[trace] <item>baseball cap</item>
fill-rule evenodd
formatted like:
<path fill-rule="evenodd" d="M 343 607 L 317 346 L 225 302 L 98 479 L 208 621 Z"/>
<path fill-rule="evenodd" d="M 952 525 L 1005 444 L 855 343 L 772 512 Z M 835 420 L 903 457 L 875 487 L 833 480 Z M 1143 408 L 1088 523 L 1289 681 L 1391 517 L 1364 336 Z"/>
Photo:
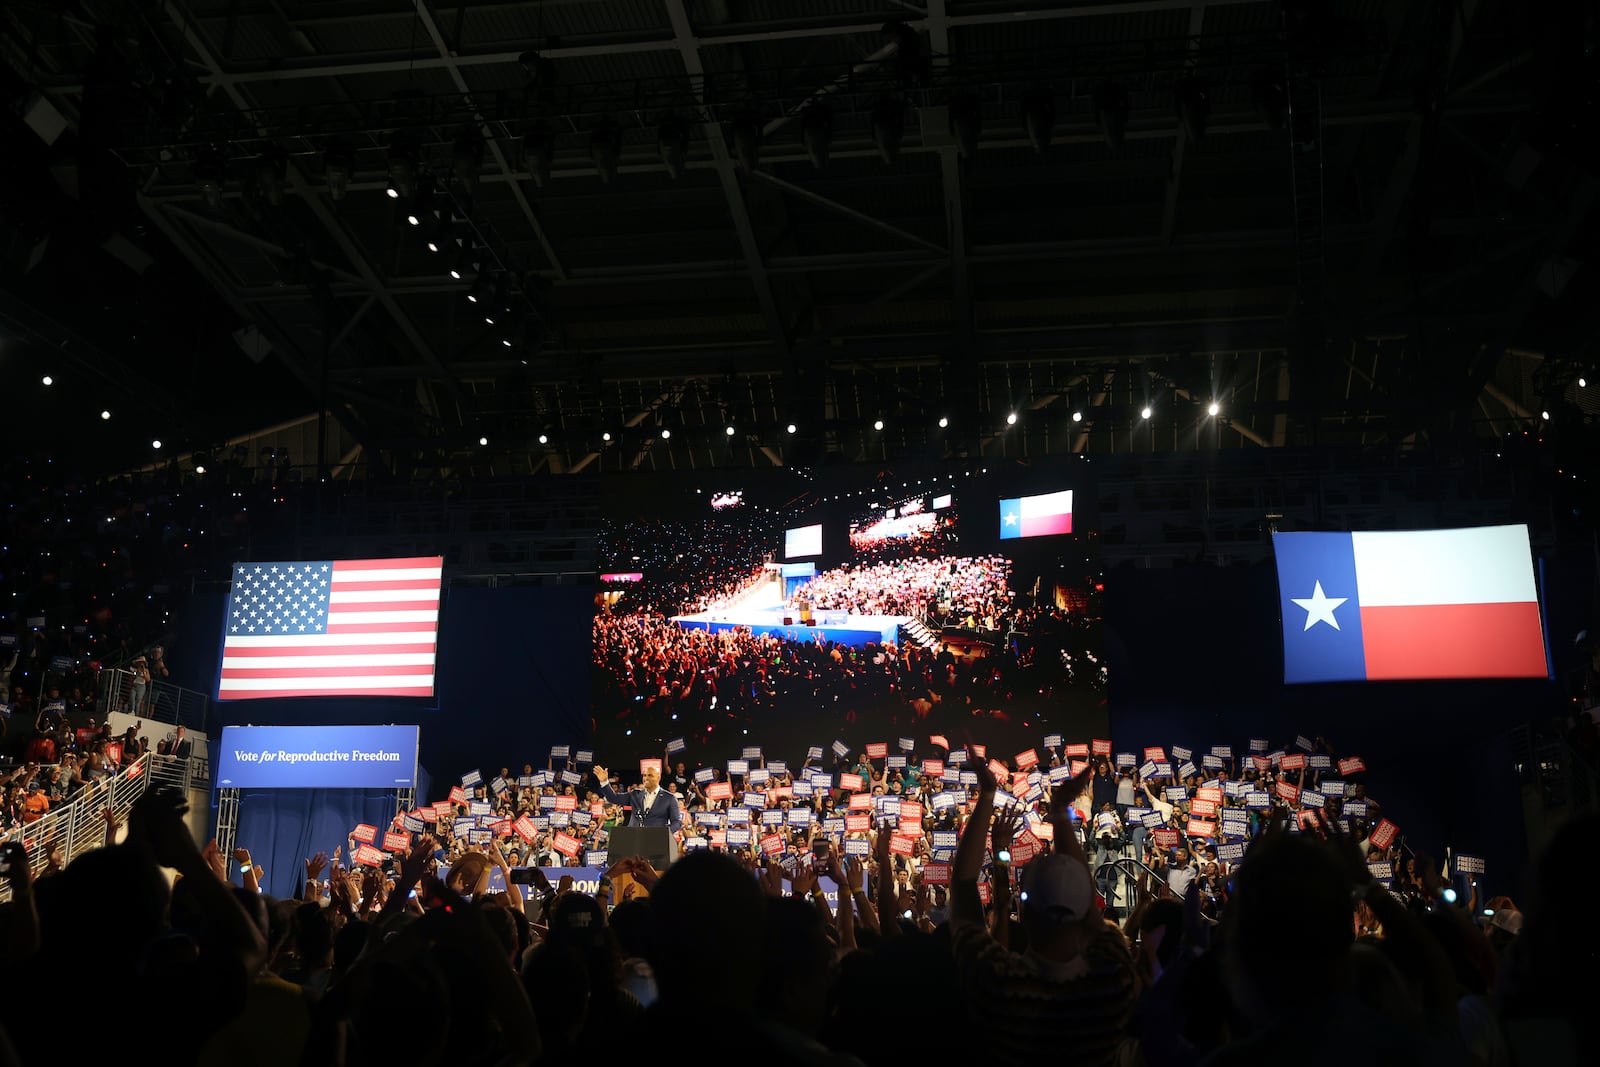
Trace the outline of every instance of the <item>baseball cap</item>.
<path fill-rule="evenodd" d="M 1521 912 L 1514 910 L 1497 910 L 1494 915 L 1490 917 L 1490 925 L 1508 934 L 1515 935 L 1519 934 L 1522 928 L 1524 918 Z"/>
<path fill-rule="evenodd" d="M 1035 917 L 1047 917 L 1057 921 L 1070 922 L 1085 918 L 1094 903 L 1093 883 L 1087 868 L 1081 861 L 1062 853 L 1056 853 L 1036 860 L 1023 870 L 1022 897 L 1026 904 L 1027 913 Z"/>

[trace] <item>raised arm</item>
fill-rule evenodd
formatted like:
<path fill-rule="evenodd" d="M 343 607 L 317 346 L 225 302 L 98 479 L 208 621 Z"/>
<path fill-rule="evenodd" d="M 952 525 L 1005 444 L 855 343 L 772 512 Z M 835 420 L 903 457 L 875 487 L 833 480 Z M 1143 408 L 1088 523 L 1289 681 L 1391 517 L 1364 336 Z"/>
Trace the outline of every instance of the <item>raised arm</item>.
<path fill-rule="evenodd" d="M 959 839 L 951 873 L 951 916 L 953 924 L 970 922 L 982 925 L 983 909 L 978 889 L 983 853 L 993 815 L 997 781 L 985 761 L 977 760 L 973 768 L 978 780 L 978 798 Z"/>

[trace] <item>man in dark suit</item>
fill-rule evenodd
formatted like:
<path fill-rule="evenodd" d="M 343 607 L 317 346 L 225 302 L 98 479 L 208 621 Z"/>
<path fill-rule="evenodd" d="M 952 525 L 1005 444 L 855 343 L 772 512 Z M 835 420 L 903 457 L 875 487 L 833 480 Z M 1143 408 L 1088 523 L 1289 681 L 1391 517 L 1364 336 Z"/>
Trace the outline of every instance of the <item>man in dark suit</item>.
<path fill-rule="evenodd" d="M 597 765 L 592 769 L 599 784 L 599 793 L 609 802 L 628 805 L 631 809 L 626 826 L 665 826 L 675 833 L 682 827 L 682 815 L 677 798 L 670 792 L 660 787 L 660 771 L 652 764 L 642 771 L 643 788 L 617 793 L 609 784 L 609 775 L 605 768 Z"/>
<path fill-rule="evenodd" d="M 167 754 L 177 759 L 188 760 L 192 752 L 192 742 L 185 737 L 185 726 L 178 725 L 169 746 Z"/>

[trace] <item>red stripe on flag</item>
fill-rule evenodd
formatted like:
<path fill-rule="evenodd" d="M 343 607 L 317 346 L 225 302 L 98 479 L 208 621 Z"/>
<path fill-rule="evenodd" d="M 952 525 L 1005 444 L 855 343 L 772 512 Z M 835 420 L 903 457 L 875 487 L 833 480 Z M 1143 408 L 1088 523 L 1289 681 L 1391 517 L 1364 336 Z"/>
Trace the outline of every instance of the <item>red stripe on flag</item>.
<path fill-rule="evenodd" d="M 313 678 L 414 676 L 431 674 L 434 668 L 431 664 L 412 665 L 335 666 L 329 667 L 225 667 L 222 674 L 223 680 L 233 679 Z"/>
<path fill-rule="evenodd" d="M 344 591 L 373 591 L 418 590 L 432 591 L 437 590 L 440 584 L 440 579 L 434 578 L 371 581 L 359 580 L 357 576 L 349 575 L 336 576 L 330 587 Z"/>
<path fill-rule="evenodd" d="M 334 573 L 350 570 L 364 570 L 383 569 L 387 570 L 419 568 L 440 568 L 442 564 L 442 557 L 416 557 L 406 558 L 355 560 L 340 560 L 332 562 Z"/>
<path fill-rule="evenodd" d="M 354 612 L 397 611 L 413 611 L 436 610 L 439 605 L 437 598 L 432 600 L 396 601 L 342 601 L 331 605 L 329 609 L 329 620 L 337 618 L 340 614 Z"/>
<path fill-rule="evenodd" d="M 1069 512 L 1059 514 L 1023 516 L 1020 523 L 1020 536 L 1027 537 L 1072 533 L 1072 516 Z"/>
<path fill-rule="evenodd" d="M 1537 602 L 1483 604 L 1362 607 L 1361 614 L 1367 680 L 1398 680 L 1440 678 L 1545 677 L 1548 673 Z"/>
<path fill-rule="evenodd" d="M 290 643 L 268 646 L 231 646 L 226 651 L 227 658 L 276 658 L 288 655 L 303 656 L 328 656 L 436 652 L 436 644 L 408 644 L 330 645 L 308 640 L 303 646 Z"/>
<path fill-rule="evenodd" d="M 370 695 L 430 697 L 434 695 L 432 687 L 420 687 L 416 686 L 361 690 L 295 689 L 267 689 L 231 690 L 225 685 L 219 689 L 219 699 L 261 699 L 287 697 L 328 696 L 351 696 Z"/>

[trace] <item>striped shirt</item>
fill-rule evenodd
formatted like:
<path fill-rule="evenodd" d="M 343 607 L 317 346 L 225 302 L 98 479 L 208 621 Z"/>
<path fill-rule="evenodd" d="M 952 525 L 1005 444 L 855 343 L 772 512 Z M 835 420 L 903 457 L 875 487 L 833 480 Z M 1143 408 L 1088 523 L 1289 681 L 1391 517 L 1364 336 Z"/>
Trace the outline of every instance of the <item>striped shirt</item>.
<path fill-rule="evenodd" d="M 1066 963 L 1053 962 L 1032 954 L 1018 954 L 999 945 L 981 925 L 957 922 L 952 929 L 954 955 L 975 1017 L 983 1025 L 985 1047 L 996 1050 L 999 1062 L 1023 1062 L 1025 1058 L 1070 1055 L 1075 1067 L 1109 1063 L 1113 1060 L 1136 1002 L 1136 983 L 1130 949 L 1122 934 L 1105 923 L 1080 956 Z"/>

